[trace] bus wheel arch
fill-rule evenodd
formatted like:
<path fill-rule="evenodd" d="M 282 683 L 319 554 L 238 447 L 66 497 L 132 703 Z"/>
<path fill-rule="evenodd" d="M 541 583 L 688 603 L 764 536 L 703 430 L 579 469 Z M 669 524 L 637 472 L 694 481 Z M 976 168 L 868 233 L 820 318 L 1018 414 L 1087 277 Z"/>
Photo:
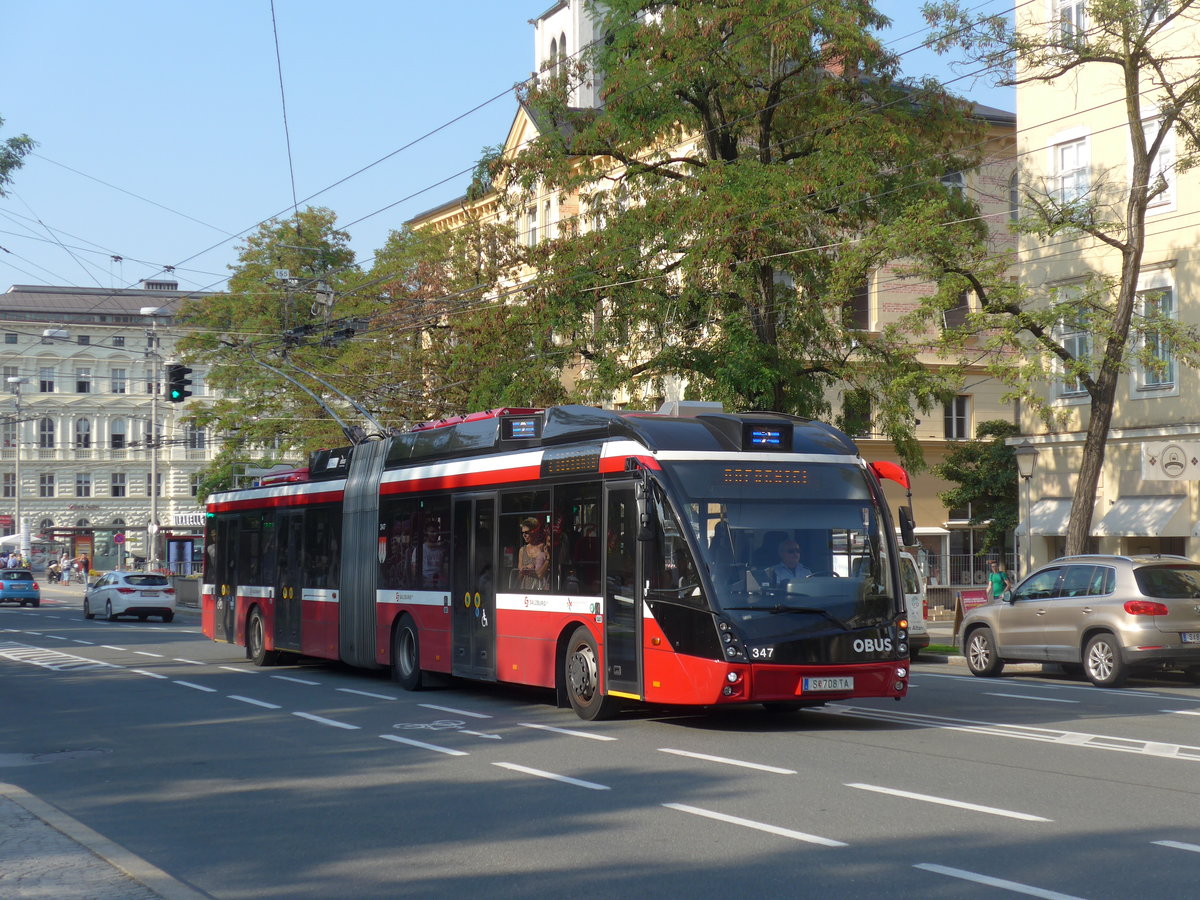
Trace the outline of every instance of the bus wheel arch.
<path fill-rule="evenodd" d="M 418 627 L 410 614 L 402 613 L 395 622 L 392 633 L 391 671 L 392 679 L 406 690 L 415 691 L 422 689 L 422 672 L 420 668 L 420 640 Z"/>
<path fill-rule="evenodd" d="M 568 701 L 579 717 L 586 720 L 597 720 L 609 718 L 616 712 L 620 704 L 618 700 L 605 694 L 601 687 L 601 667 L 599 646 L 587 625 L 579 624 L 571 632 L 561 654 L 559 686 L 560 695 L 565 692 Z"/>
<path fill-rule="evenodd" d="M 248 614 L 246 624 L 246 656 L 252 661 L 254 665 L 262 667 L 275 665 L 279 659 L 279 650 L 266 650 L 266 636 L 265 617 L 260 607 L 256 604 L 251 607 Z"/>

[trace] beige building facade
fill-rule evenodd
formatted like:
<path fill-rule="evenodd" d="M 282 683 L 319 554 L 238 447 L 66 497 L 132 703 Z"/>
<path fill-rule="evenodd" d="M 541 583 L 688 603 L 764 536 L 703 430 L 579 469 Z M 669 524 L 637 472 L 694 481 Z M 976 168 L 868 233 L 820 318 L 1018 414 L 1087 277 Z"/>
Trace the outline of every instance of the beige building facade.
<path fill-rule="evenodd" d="M 1200 380 L 1195 369 L 1178 359 L 1169 341 L 1152 334 L 1131 334 L 1129 348 L 1147 351 L 1153 364 L 1133 362 L 1121 377 L 1093 514 L 1090 548 L 1097 552 L 1200 554 Z M 1022 207 L 1043 198 L 1062 203 L 1090 197 L 1098 203 L 1098 215 L 1122 216 L 1131 184 L 1132 144 L 1120 68 L 1091 61 L 1048 83 L 1021 84 L 1017 91 Z M 1168 134 L 1151 166 L 1149 183 L 1159 193 L 1151 197 L 1146 216 L 1146 238 L 1133 320 L 1156 310 L 1184 323 L 1200 323 L 1195 285 L 1200 274 L 1195 249 L 1200 237 L 1200 171 L 1180 171 L 1176 163 L 1184 148 L 1179 134 Z M 1026 409 L 1021 424 L 1037 454 L 1032 477 L 1022 487 L 1022 524 L 1018 530 L 1034 565 L 1061 555 L 1081 463 L 1090 398 L 1078 382 L 1060 371 L 1043 386 L 1056 419 L 1049 427 Z M 1020 241 L 1019 276 L 1026 289 L 1045 299 L 1081 287 L 1092 272 L 1110 278 L 1120 274 L 1120 252 L 1098 239 L 1071 232 L 1048 238 L 1025 236 Z M 1068 39 L 1093 27 L 1083 0 L 1038 0 L 1019 12 L 1022 30 Z M 1152 43 L 1188 58 L 1183 77 L 1195 78 L 1195 60 L 1188 50 L 1200 36 L 1195 20 L 1169 23 Z M 1160 94 L 1146 77 L 1140 97 L 1144 133 L 1150 137 L 1158 130 Z M 1060 337 L 1071 351 L 1096 352 L 1088 332 L 1060 322 Z"/>

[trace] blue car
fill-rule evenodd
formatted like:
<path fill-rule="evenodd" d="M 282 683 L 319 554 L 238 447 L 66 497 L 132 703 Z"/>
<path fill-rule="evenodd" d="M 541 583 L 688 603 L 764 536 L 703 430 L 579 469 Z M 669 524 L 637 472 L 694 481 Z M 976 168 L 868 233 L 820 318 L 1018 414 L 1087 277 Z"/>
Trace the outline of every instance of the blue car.
<path fill-rule="evenodd" d="M 35 607 L 39 607 L 41 598 L 39 584 L 34 580 L 32 572 L 26 569 L 0 569 L 0 603 L 11 602 L 16 602 L 23 606 L 29 605 Z"/>

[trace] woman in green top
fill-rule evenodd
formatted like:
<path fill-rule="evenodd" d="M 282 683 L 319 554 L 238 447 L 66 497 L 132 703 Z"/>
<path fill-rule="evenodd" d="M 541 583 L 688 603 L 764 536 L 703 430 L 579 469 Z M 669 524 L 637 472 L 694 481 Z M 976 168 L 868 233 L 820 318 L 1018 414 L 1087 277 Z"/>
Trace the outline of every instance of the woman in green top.
<path fill-rule="evenodd" d="M 1005 569 L 1003 561 L 992 561 L 991 570 L 988 576 L 987 596 L 989 600 L 997 599 L 1012 586 L 1012 579 Z"/>

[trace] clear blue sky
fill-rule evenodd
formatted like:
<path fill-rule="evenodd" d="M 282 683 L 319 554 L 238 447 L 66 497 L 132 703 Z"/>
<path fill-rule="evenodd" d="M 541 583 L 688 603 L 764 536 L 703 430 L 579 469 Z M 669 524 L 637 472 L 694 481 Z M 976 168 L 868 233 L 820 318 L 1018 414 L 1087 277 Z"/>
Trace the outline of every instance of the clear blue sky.
<path fill-rule="evenodd" d="M 510 87 L 533 68 L 533 19 L 551 5 L 551 0 L 451 0 L 437 4 L 405 0 L 276 0 L 274 30 L 269 0 L 31 0 L 6 4 L 0 15 L 0 53 L 4 74 L 0 97 L 1 139 L 23 132 L 38 141 L 0 210 L 0 292 L 17 283 L 129 288 L 145 277 L 174 277 L 183 289 L 219 289 L 236 257 L 237 235 L 291 209 L 292 199 L 274 36 L 277 28 L 297 199 L 332 208 L 348 231 L 360 262 L 368 262 L 390 231 L 415 214 L 461 194 L 482 146 L 502 143 L 516 108 Z M 1013 110 L 1012 93 L 970 78 L 929 52 L 907 52 L 903 58 L 906 75 L 932 74 L 974 101 Z M 895 25 L 885 39 L 897 53 L 919 46 L 924 28 L 915 0 L 876 0 Z M 994 12 L 1007 8 L 1004 0 L 981 3 Z"/>

